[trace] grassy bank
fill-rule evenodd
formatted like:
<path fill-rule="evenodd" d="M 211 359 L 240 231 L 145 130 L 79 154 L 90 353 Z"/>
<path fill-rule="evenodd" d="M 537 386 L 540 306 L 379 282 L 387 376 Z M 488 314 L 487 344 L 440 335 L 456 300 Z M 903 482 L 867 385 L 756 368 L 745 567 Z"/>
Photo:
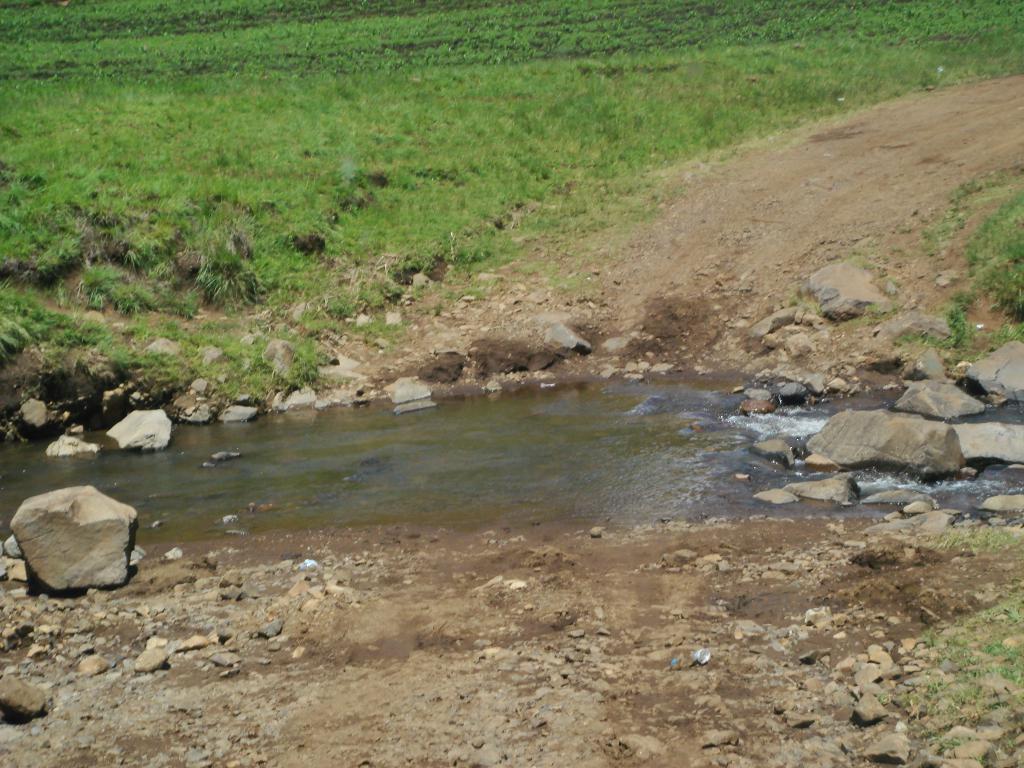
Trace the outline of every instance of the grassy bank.
<path fill-rule="evenodd" d="M 132 366 L 147 366 L 147 357 L 128 353 L 156 334 L 183 340 L 189 365 L 177 368 L 183 382 L 195 374 L 198 351 L 212 337 L 233 339 L 257 327 L 304 342 L 315 358 L 317 341 L 359 311 L 379 309 L 410 291 L 411 274 L 481 269 L 522 256 L 528 244 L 643 216 L 657 190 L 657 171 L 749 138 L 915 90 L 1024 69 L 1024 8 L 994 0 L 960 4 L 929 2 L 726 2 L 717 4 L 592 1 L 578 3 L 392 2 L 378 4 L 223 0 L 166 4 L 111 0 L 97 3 L 0 3 L 0 268 L 2 310 L 38 343 L 72 347 L 100 336 Z M 227 342 L 222 374 L 259 393 L 274 385 L 270 372 Z M 126 318 L 120 329 L 98 330 L 81 316 L 89 308 Z M 310 363 L 288 383 L 299 384 L 316 374 Z M 311 305 L 300 319 L 291 310 L 299 302 Z M 81 340 L 62 327 L 73 322 Z"/>

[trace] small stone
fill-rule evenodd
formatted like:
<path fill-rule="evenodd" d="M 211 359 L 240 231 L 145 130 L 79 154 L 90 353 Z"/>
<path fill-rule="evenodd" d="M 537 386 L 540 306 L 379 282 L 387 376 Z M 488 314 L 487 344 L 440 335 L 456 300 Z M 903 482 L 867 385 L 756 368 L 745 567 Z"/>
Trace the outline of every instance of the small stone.
<path fill-rule="evenodd" d="M 715 729 L 705 732 L 701 739 L 701 743 L 704 748 L 734 745 L 738 743 L 738 737 L 735 731 L 727 729 Z"/>
<path fill-rule="evenodd" d="M 883 720 L 888 716 L 888 712 L 875 696 L 869 693 L 865 693 L 862 697 L 854 709 L 852 717 L 852 721 L 860 727 L 868 727 L 874 725 Z"/>
<path fill-rule="evenodd" d="M 258 630 L 258 635 L 263 638 L 269 639 L 280 635 L 283 630 L 283 620 L 279 618 L 266 624 Z"/>
<path fill-rule="evenodd" d="M 135 671 L 138 673 L 151 673 L 163 668 L 167 665 L 168 653 L 165 647 L 151 647 L 142 652 L 135 660 Z"/>
<path fill-rule="evenodd" d="M 173 547 L 164 554 L 164 559 L 170 561 L 176 560 L 180 560 L 184 555 L 183 550 L 179 547 Z"/>
<path fill-rule="evenodd" d="M 589 533 L 590 537 L 594 539 L 599 539 L 603 537 L 604 531 L 604 527 L 596 526 L 591 528 Z"/>
<path fill-rule="evenodd" d="M 242 659 L 237 654 L 227 651 L 214 653 L 208 660 L 217 667 L 232 667 L 238 665 Z"/>
<path fill-rule="evenodd" d="M 768 503 L 778 505 L 794 503 L 798 501 L 798 497 L 791 493 L 782 489 L 772 489 L 754 494 L 754 499 Z"/>
<path fill-rule="evenodd" d="M 183 653 L 201 649 L 206 647 L 215 642 L 208 636 L 200 634 L 196 634 L 184 640 L 178 645 L 176 651 Z"/>
<path fill-rule="evenodd" d="M 890 765 L 904 765 L 909 761 L 910 753 L 910 744 L 908 739 L 905 735 L 898 733 L 893 733 L 882 737 L 868 746 L 864 754 L 867 759 L 874 763 Z"/>
<path fill-rule="evenodd" d="M 79 674 L 86 677 L 93 677 L 104 673 L 110 669 L 110 661 L 99 655 L 88 655 L 79 662 L 77 669 Z"/>

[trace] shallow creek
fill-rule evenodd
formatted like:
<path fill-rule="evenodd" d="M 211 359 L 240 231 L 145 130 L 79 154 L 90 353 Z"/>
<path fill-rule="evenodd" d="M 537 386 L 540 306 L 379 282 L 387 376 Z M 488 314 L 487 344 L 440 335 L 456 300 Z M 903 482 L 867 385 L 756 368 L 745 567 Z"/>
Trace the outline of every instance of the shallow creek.
<path fill-rule="evenodd" d="M 803 408 L 786 408 L 768 416 L 736 416 L 738 398 L 689 386 L 613 384 L 441 402 L 437 409 L 398 417 L 382 407 L 266 417 L 252 424 L 177 428 L 167 451 L 142 455 L 113 451 L 102 434 L 86 434 L 88 440 L 104 442 L 104 451 L 94 459 L 47 459 L 44 444 L 0 445 L 0 524 L 3 531 L 20 502 L 33 494 L 69 485 L 90 484 L 139 509 L 141 542 L 181 541 L 280 529 L 387 523 L 472 527 L 577 519 L 581 525 L 645 523 L 664 518 L 704 518 L 741 515 L 884 514 L 892 508 L 806 504 L 771 507 L 751 499 L 752 493 L 809 476 L 800 465 L 790 472 L 752 456 L 747 449 L 754 440 L 780 435 L 807 436 L 815 433 L 838 407 L 878 408 L 887 402 L 862 398 Z M 926 486 L 905 479 L 858 473 L 864 495 L 887 487 L 915 487 L 933 494 L 945 506 L 969 510 L 986 496 L 1012 490 L 1020 475 L 987 470 L 979 479 Z M 241 457 L 206 469 L 203 463 L 217 451 L 238 451 Z M 1019 413 L 1001 409 L 986 416 L 1019 421 Z M 735 479 L 736 473 L 751 474 L 749 482 Z"/>

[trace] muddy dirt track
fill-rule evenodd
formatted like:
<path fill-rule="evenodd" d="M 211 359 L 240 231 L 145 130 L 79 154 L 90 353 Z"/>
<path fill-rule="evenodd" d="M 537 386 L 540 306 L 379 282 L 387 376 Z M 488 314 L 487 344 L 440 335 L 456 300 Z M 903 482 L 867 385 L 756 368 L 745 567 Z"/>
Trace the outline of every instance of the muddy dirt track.
<path fill-rule="evenodd" d="M 576 370 L 600 370 L 639 357 L 694 368 L 755 370 L 794 363 L 805 369 L 823 371 L 849 362 L 856 365 L 889 352 L 860 325 L 831 327 L 816 336 L 814 353 L 796 362 L 752 343 L 746 334 L 750 325 L 797 298 L 803 281 L 829 262 L 849 260 L 873 270 L 878 284 L 889 287 L 898 308 L 942 313 L 950 298 L 963 288 L 966 268 L 961 247 L 977 222 L 971 222 L 937 253 L 928 253 L 922 238 L 949 211 L 951 195 L 962 185 L 1002 172 L 1017 178 L 1024 170 L 1024 79 L 1018 76 L 918 94 L 865 110 L 853 116 L 760 141 L 719 162 L 693 164 L 680 171 L 681 195 L 665 206 L 653 223 L 627 233 L 613 230 L 593 238 L 586 261 L 595 267 L 581 296 L 570 298 L 516 281 L 514 273 L 503 274 L 485 300 L 462 305 L 436 319 L 420 318 L 404 350 L 468 348 L 478 336 L 513 338 L 539 337 L 538 317 L 560 312 L 594 339 L 640 336 L 620 351 L 602 352 L 574 363 Z M 579 253 L 543 256 L 563 259 L 566 272 L 579 268 Z M 955 278 L 942 288 L 935 284 L 935 275 L 949 270 Z"/>

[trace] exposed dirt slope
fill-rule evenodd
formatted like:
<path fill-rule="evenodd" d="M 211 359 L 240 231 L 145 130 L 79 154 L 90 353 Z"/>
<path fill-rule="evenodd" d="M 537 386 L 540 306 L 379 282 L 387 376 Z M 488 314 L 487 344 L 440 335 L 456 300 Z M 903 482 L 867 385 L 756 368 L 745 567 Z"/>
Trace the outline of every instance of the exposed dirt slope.
<path fill-rule="evenodd" d="M 683 195 L 666 206 L 656 221 L 625 237 L 613 229 L 601 235 L 594 272 L 578 271 L 587 286 L 571 297 L 518 280 L 514 267 L 501 271 L 485 301 L 462 304 L 434 319 L 422 318 L 408 350 L 463 348 L 481 336 L 540 337 L 539 314 L 562 312 L 597 339 L 638 334 L 642 337 L 614 355 L 598 354 L 576 366 L 595 370 L 644 357 L 695 366 L 757 369 L 787 361 L 781 349 L 771 356 L 747 339 L 747 327 L 775 309 L 793 301 L 806 277 L 828 262 L 849 260 L 876 271 L 879 286 L 891 281 L 897 308 L 938 311 L 963 284 L 966 268 L 956 243 L 930 255 L 921 238 L 949 209 L 951 195 L 959 186 L 1002 170 L 1017 174 L 1024 165 L 1024 77 L 1013 77 L 916 95 L 866 110 L 845 121 L 814 126 L 747 147 L 735 157 L 711 164 L 695 164 L 682 171 Z M 815 351 L 799 363 L 810 371 L 872 355 L 873 341 L 861 322 L 831 328 L 815 339 Z M 935 274 L 951 269 L 959 275 L 943 288 L 935 285 Z M 566 272 L 583 259 L 566 257 Z"/>

